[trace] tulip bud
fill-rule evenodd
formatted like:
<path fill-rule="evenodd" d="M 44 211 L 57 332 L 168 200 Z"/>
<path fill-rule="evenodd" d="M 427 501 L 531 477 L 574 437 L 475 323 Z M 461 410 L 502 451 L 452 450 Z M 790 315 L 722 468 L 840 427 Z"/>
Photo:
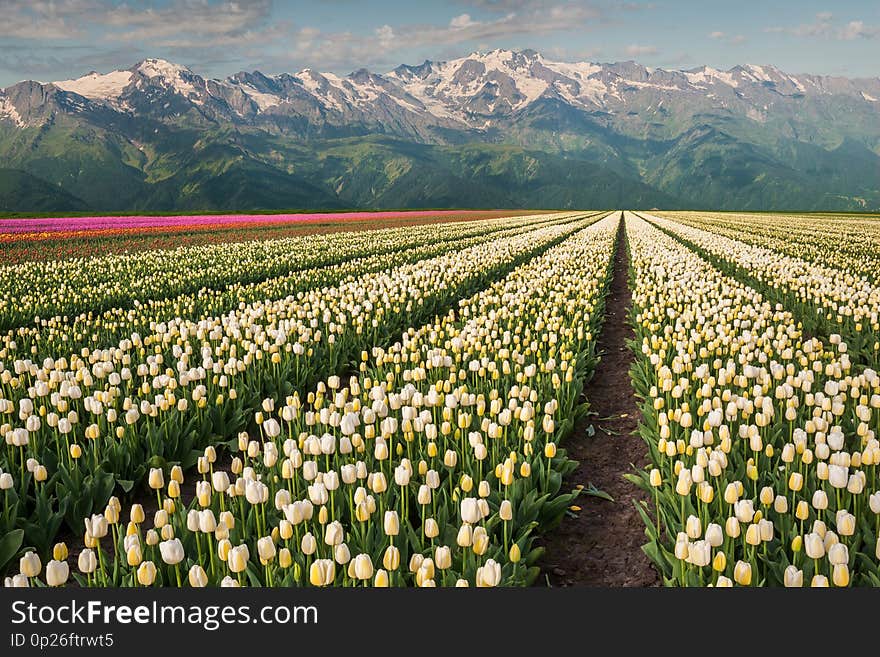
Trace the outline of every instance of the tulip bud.
<path fill-rule="evenodd" d="M 501 566 L 491 558 L 486 561 L 485 565 L 478 568 L 476 574 L 476 583 L 477 587 L 495 587 L 501 582 Z"/>
<path fill-rule="evenodd" d="M 734 579 L 736 583 L 742 586 L 748 586 L 751 584 L 752 576 L 752 565 L 748 562 L 738 561 L 734 568 Z"/>
<path fill-rule="evenodd" d="M 439 534 L 439 527 L 436 521 L 432 518 L 428 518 L 425 520 L 424 529 L 423 527 L 424 535 L 428 538 L 436 538 Z"/>
<path fill-rule="evenodd" d="M 830 587 L 829 586 L 828 578 L 823 575 L 817 574 L 812 578 L 811 583 L 811 587 L 826 588 Z"/>
<path fill-rule="evenodd" d="M 276 547 L 270 536 L 266 536 L 258 539 L 257 546 L 258 555 L 261 561 L 264 565 L 274 559 L 276 555 Z"/>
<path fill-rule="evenodd" d="M 384 533 L 388 536 L 397 536 L 400 531 L 399 517 L 396 511 L 390 510 L 385 512 L 383 522 Z"/>
<path fill-rule="evenodd" d="M 677 536 L 674 548 L 675 557 L 681 560 L 687 559 L 689 554 L 689 543 L 687 534 L 684 532 L 679 532 Z"/>
<path fill-rule="evenodd" d="M 156 578 L 157 572 L 155 564 L 151 561 L 145 561 L 137 568 L 137 581 L 143 586 L 149 586 L 153 584 Z"/>
<path fill-rule="evenodd" d="M 476 498 L 463 498 L 460 503 L 460 511 L 462 520 L 470 525 L 477 524 L 483 518 Z"/>
<path fill-rule="evenodd" d="M 509 551 L 509 558 L 510 562 L 516 564 L 521 560 L 521 551 L 519 546 L 517 543 L 513 543 Z"/>
<path fill-rule="evenodd" d="M 389 576 L 387 571 L 383 569 L 377 569 L 374 580 L 374 587 L 379 588 L 386 588 L 390 586 Z"/>
<path fill-rule="evenodd" d="M 725 531 L 728 536 L 732 538 L 738 538 L 741 531 L 739 522 L 736 517 L 732 516 L 726 520 Z"/>
<path fill-rule="evenodd" d="M 95 572 L 97 568 L 97 558 L 94 551 L 92 549 L 86 548 L 79 554 L 78 561 L 78 567 L 81 573 L 88 574 Z"/>
<path fill-rule="evenodd" d="M 58 560 L 50 560 L 46 566 L 46 581 L 48 585 L 54 587 L 63 585 L 67 582 L 69 575 L 69 567 L 66 561 Z"/>
<path fill-rule="evenodd" d="M 788 502 L 787 498 L 783 495 L 777 495 L 774 501 L 774 509 L 778 514 L 785 515 L 788 511 Z"/>
<path fill-rule="evenodd" d="M 191 567 L 188 574 L 188 579 L 191 587 L 198 588 L 207 586 L 208 582 L 207 574 L 201 565 L 196 564 Z"/>
<path fill-rule="evenodd" d="M 812 559 L 819 559 L 825 556 L 825 547 L 821 536 L 818 533 L 812 532 L 804 536 L 804 545 L 807 556 Z"/>
<path fill-rule="evenodd" d="M 232 548 L 227 555 L 227 564 L 231 572 L 236 573 L 244 572 L 246 570 L 250 555 L 249 550 L 246 544 L 242 544 Z"/>
<path fill-rule="evenodd" d="M 702 533 L 702 529 L 700 519 L 692 515 L 686 519 L 686 531 L 688 538 L 695 539 L 699 538 Z"/>
<path fill-rule="evenodd" d="M 745 540 L 748 545 L 755 546 L 761 544 L 761 538 L 759 529 L 757 524 L 749 524 L 746 530 Z"/>
<path fill-rule="evenodd" d="M 383 567 L 389 571 L 394 571 L 398 569 L 400 564 L 400 553 L 399 549 L 392 545 L 385 549 L 383 557 Z"/>
<path fill-rule="evenodd" d="M 292 554 L 289 549 L 285 547 L 279 550 L 278 554 L 279 566 L 284 569 L 288 568 L 292 565 L 293 561 Z"/>
<path fill-rule="evenodd" d="M 803 571 L 798 569 L 795 565 L 789 565 L 784 572 L 784 586 L 790 588 L 794 587 L 798 588 L 803 587 Z"/>
<path fill-rule="evenodd" d="M 29 551 L 20 559 L 20 563 L 19 567 L 21 574 L 28 578 L 38 577 L 42 569 L 42 565 L 39 557 L 34 551 Z"/>
<path fill-rule="evenodd" d="M 315 553 L 317 546 L 317 541 L 314 536 L 310 532 L 306 532 L 303 536 L 301 540 L 301 550 L 304 554 L 309 556 Z"/>
<path fill-rule="evenodd" d="M 162 541 L 159 545 L 161 557 L 166 564 L 173 565 L 179 564 L 184 558 L 184 549 L 179 539 L 175 538 L 174 539 Z"/>
<path fill-rule="evenodd" d="M 64 542 L 56 543 L 53 549 L 53 559 L 60 561 L 66 561 L 69 553 L 66 545 Z"/>
<path fill-rule="evenodd" d="M 855 533 L 856 525 L 856 519 L 854 515 L 844 511 L 838 511 L 837 524 L 838 533 L 842 536 L 851 536 Z"/>
<path fill-rule="evenodd" d="M 310 565 L 309 575 L 310 583 L 314 586 L 326 586 L 332 583 L 335 578 L 335 562 L 331 559 L 317 559 Z"/>
<path fill-rule="evenodd" d="M 374 570 L 372 562 L 369 555 L 361 553 L 357 555 L 352 561 L 352 565 L 351 570 L 353 571 L 354 577 L 360 580 L 370 580 L 373 576 Z"/>
<path fill-rule="evenodd" d="M 721 526 L 715 523 L 711 523 L 706 527 L 705 537 L 708 543 L 713 547 L 718 547 L 722 545 L 724 540 L 723 530 Z"/>
<path fill-rule="evenodd" d="M 164 488 L 164 479 L 162 470 L 159 468 L 151 468 L 149 474 L 148 483 L 150 488 L 158 490 Z"/>
<path fill-rule="evenodd" d="M 142 551 L 140 544 L 134 544 L 129 546 L 126 552 L 126 561 L 130 567 L 135 567 L 140 565 L 143 560 Z"/>

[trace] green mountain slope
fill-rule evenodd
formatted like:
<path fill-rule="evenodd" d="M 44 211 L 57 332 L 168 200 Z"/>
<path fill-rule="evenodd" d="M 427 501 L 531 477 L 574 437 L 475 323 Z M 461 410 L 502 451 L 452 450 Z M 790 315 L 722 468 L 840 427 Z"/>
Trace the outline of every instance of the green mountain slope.
<path fill-rule="evenodd" d="M 88 209 L 88 205 L 81 199 L 48 182 L 26 172 L 14 169 L 0 168 L 0 212 L 50 212 L 83 211 Z"/>

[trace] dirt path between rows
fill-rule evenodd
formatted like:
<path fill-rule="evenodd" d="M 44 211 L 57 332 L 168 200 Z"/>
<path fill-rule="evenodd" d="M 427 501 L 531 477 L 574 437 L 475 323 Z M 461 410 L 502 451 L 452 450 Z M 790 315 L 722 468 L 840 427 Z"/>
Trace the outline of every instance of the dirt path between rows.
<path fill-rule="evenodd" d="M 650 561 L 640 548 L 646 541 L 643 523 L 633 503 L 648 498 L 644 493 L 622 477 L 634 466 L 643 467 L 647 461 L 646 449 L 642 440 L 634 433 L 638 425 L 639 411 L 630 382 L 629 371 L 633 356 L 625 343 L 634 336 L 626 318 L 631 304 L 631 295 L 628 285 L 628 262 L 623 221 L 621 221 L 612 280 L 606 301 L 606 316 L 597 344 L 601 360 L 584 391 L 593 413 L 580 422 L 565 443 L 569 456 L 581 464 L 568 478 L 564 489 L 582 485 L 588 489 L 591 485 L 611 495 L 613 502 L 594 496 L 580 496 L 576 502 L 583 509 L 573 517 L 566 517 L 560 526 L 540 542 L 546 547 L 539 584 L 555 586 L 659 586 L 659 578 Z M 590 425 L 596 430 L 593 437 L 587 436 Z"/>

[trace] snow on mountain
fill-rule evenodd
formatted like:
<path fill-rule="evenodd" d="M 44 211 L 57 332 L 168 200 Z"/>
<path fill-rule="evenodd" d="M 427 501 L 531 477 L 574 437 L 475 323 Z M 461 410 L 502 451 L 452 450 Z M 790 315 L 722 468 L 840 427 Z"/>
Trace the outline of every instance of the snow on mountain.
<path fill-rule="evenodd" d="M 261 92 L 252 86 L 247 84 L 240 84 L 239 87 L 244 93 L 256 103 L 260 111 L 264 111 L 272 107 L 280 105 L 283 101 L 280 97 L 274 94 Z"/>
<path fill-rule="evenodd" d="M 345 98 L 346 94 L 342 89 L 340 78 L 333 74 L 322 74 L 309 69 L 305 69 L 298 73 L 296 77 L 300 80 L 305 90 L 306 90 L 318 99 L 319 103 L 326 108 L 339 111 L 344 111 L 344 106 L 341 100 Z"/>
<path fill-rule="evenodd" d="M 559 74 L 562 79 L 555 80 L 553 84 L 555 90 L 567 101 L 573 104 L 590 105 L 601 105 L 609 93 L 617 93 L 612 90 L 602 81 L 594 76 L 602 71 L 602 67 L 596 64 L 584 63 L 546 62 L 545 65 L 551 70 Z"/>
<path fill-rule="evenodd" d="M 187 74 L 192 76 L 192 71 L 184 66 L 172 63 L 161 59 L 150 58 L 142 61 L 135 69 L 148 78 L 162 78 L 171 81 L 180 79 Z"/>
<path fill-rule="evenodd" d="M 738 87 L 738 82 L 731 73 L 718 70 L 708 66 L 704 66 L 700 68 L 682 72 L 690 84 L 697 86 L 711 84 L 717 81 L 732 87 Z"/>
<path fill-rule="evenodd" d="M 8 98 L 4 95 L 0 95 L 0 119 L 6 119 L 12 121 L 17 127 L 23 127 L 25 124 L 18 112 L 16 108 Z"/>
<path fill-rule="evenodd" d="M 494 50 L 486 53 L 475 53 L 467 57 L 441 62 L 427 62 L 419 67 L 401 66 L 385 76 L 399 83 L 409 93 L 435 115 L 462 120 L 469 113 L 494 113 L 498 111 L 516 111 L 532 103 L 546 92 L 554 80 L 554 73 L 545 66 L 542 56 L 533 51 Z"/>
<path fill-rule="evenodd" d="M 65 80 L 52 83 L 57 87 L 69 92 L 72 92 L 93 100 L 102 100 L 113 101 L 117 100 L 131 80 L 132 72 L 127 70 L 123 71 L 118 70 L 103 75 L 93 71 L 89 74 L 76 79 Z"/>
<path fill-rule="evenodd" d="M 330 111 L 347 114 L 354 112 L 369 112 L 389 102 L 403 110 L 418 114 L 431 114 L 422 103 L 386 77 L 371 73 L 364 68 L 345 77 L 341 77 L 332 73 L 319 73 L 311 69 L 303 69 L 294 77 L 305 92 L 311 94 L 321 106 Z"/>
<path fill-rule="evenodd" d="M 438 127 L 487 129 L 546 98 L 588 112 L 631 114 L 675 106 L 684 112 L 721 107 L 752 118 L 765 114 L 767 104 L 782 99 L 840 96 L 876 109 L 880 91 L 879 79 L 854 80 L 810 75 L 789 75 L 770 65 L 742 65 L 723 71 L 707 66 L 682 71 L 648 68 L 634 62 L 604 63 L 550 61 L 534 50 L 515 51 L 498 49 L 446 61 L 427 61 L 419 65 L 402 65 L 383 75 L 361 69 L 346 76 L 306 69 L 294 74 L 239 73 L 224 79 L 205 79 L 186 67 L 162 59 L 148 58 L 130 69 L 91 74 L 31 88 L 15 84 L 0 96 L 0 116 L 19 124 L 46 120 L 49 115 L 36 110 L 56 89 L 71 93 L 60 95 L 57 106 L 61 111 L 88 112 L 100 107 L 133 114 L 148 113 L 173 119 L 193 110 L 208 120 L 255 121 L 282 121 L 286 117 L 305 117 L 313 123 L 386 125 L 393 129 L 419 133 Z"/>
<path fill-rule="evenodd" d="M 198 105 L 204 101 L 199 97 L 207 91 L 207 85 L 205 80 L 186 67 L 160 59 L 151 58 L 143 61 L 135 68 L 135 72 L 148 79 L 151 84 L 157 84 L 181 95 L 190 98 Z M 199 87 L 196 86 L 195 82 L 199 82 Z"/>
<path fill-rule="evenodd" d="M 752 77 L 755 81 L 768 82 L 772 81 L 770 75 L 765 71 L 764 67 L 756 65 L 749 64 L 744 67 Z"/>

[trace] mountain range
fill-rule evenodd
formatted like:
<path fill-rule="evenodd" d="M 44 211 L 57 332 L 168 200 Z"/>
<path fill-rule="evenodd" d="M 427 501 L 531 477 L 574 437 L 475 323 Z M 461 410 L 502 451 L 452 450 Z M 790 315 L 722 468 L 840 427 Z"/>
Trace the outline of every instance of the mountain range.
<path fill-rule="evenodd" d="M 880 78 L 859 79 L 786 73 L 772 66 L 742 65 L 723 71 L 706 66 L 688 70 L 665 70 L 628 62 L 606 64 L 553 62 L 534 50 L 492 50 L 449 61 L 400 66 L 384 75 L 361 69 L 345 77 L 306 69 L 295 74 L 265 75 L 258 71 L 237 73 L 225 79 L 206 79 L 185 66 L 150 58 L 130 68 L 54 82 L 23 81 L 0 90 L 0 212 L 74 212 L 253 210 L 304 208 L 527 207 L 559 208 L 616 206 L 762 210 L 880 210 Z"/>

